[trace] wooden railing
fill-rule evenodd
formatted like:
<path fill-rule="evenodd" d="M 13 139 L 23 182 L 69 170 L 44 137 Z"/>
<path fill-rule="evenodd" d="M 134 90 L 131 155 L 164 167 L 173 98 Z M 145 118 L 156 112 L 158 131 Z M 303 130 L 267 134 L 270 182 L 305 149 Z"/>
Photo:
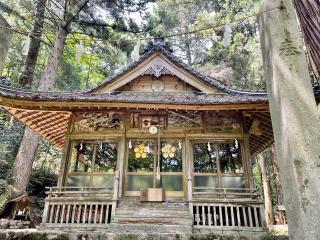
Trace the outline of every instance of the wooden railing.
<path fill-rule="evenodd" d="M 252 228 L 262 228 L 266 227 L 263 202 L 260 194 L 255 189 L 235 188 L 220 188 L 198 187 L 193 187 L 192 178 L 189 174 L 187 181 L 187 197 L 189 204 L 189 208 L 193 221 L 193 225 L 196 227 L 209 227 L 230 228 L 234 227 L 235 229 L 247 227 Z"/>
<path fill-rule="evenodd" d="M 43 226 L 66 227 L 77 225 L 84 226 L 84 225 L 101 224 L 106 224 L 110 223 L 114 215 L 116 206 L 118 199 L 119 173 L 117 171 L 114 178 L 114 185 L 112 188 L 90 187 L 50 187 L 46 193 L 48 195 L 45 201 L 42 223 Z"/>
<path fill-rule="evenodd" d="M 193 222 L 195 226 L 214 227 L 247 227 L 262 228 L 266 226 L 264 216 L 264 210 L 263 205 L 258 203 L 254 204 L 237 203 L 235 202 L 226 204 L 224 203 L 193 203 Z"/>
<path fill-rule="evenodd" d="M 240 188 L 219 188 L 199 187 L 193 187 L 192 198 L 200 200 L 201 199 L 224 199 L 222 198 L 229 199 L 233 199 L 231 198 L 240 199 L 249 199 L 253 201 L 261 201 L 261 194 L 256 191 L 258 190 L 254 189 Z"/>

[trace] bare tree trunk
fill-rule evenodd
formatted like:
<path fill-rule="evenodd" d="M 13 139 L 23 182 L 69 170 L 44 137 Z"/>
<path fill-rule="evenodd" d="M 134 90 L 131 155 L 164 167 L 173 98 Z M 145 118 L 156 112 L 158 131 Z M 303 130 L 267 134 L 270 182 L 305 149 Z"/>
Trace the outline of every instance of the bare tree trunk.
<path fill-rule="evenodd" d="M 2 16 L 0 14 L 0 75 L 1 76 L 3 68 L 9 47 L 12 36 L 13 31 L 10 28 L 9 30 L 10 26 Z M 3 27 L 1 27 L 1 26 L 5 26 Z"/>
<path fill-rule="evenodd" d="M 37 10 L 36 17 L 34 24 L 34 27 L 31 33 L 31 39 L 30 46 L 27 57 L 26 56 L 25 66 L 24 70 L 20 78 L 19 82 L 21 86 L 26 87 L 30 87 L 33 81 L 33 77 L 34 71 L 36 64 L 40 48 L 40 40 L 42 33 L 43 26 L 45 13 L 45 9 L 47 0 L 39 0 L 36 7 Z"/>
<path fill-rule="evenodd" d="M 271 146 L 272 156 L 272 160 L 273 170 L 275 181 L 276 190 L 277 194 L 277 204 L 280 205 L 284 205 L 283 194 L 283 192 L 281 182 L 279 166 L 276 151 L 274 144 Z M 276 219 L 276 224 L 285 224 L 286 222 L 286 217 L 285 210 L 284 210 L 281 208 L 276 211 L 275 221 Z"/>
<path fill-rule="evenodd" d="M 15 188 L 17 195 L 25 191 L 29 180 L 31 171 L 39 140 L 39 135 L 34 132 L 30 129 L 26 127 L 23 137 L 17 154 L 14 162 L 10 181 Z M 59 61 L 60 61 L 68 32 L 63 28 L 58 31 L 53 49 L 49 55 L 47 60 L 47 64 L 42 77 L 38 90 L 43 91 L 48 91 L 53 90 Z"/>
<path fill-rule="evenodd" d="M 47 63 L 45 69 L 38 87 L 38 91 L 50 91 L 54 89 L 56 75 L 58 69 L 58 65 L 62 56 L 68 33 L 67 29 L 70 24 L 74 18 L 78 15 L 82 8 L 85 7 L 88 2 L 88 0 L 79 8 L 76 14 L 71 17 L 69 15 L 69 11 L 72 7 L 73 3 L 73 0 L 66 0 L 63 19 L 64 19 L 64 23 L 57 32 L 55 41 L 54 46 L 49 55 L 47 59 Z M 12 173 L 18 173 L 23 177 L 13 177 L 14 187 L 16 187 L 18 191 L 17 194 L 18 194 L 26 190 L 27 185 L 29 181 L 30 173 L 32 169 L 34 158 L 39 140 L 39 136 L 32 136 L 37 134 L 33 132 L 30 129 L 26 128 L 20 147 L 13 166 Z M 30 161 L 26 161 L 22 169 L 19 164 L 25 161 L 24 159 L 30 159 Z"/>
<path fill-rule="evenodd" d="M 274 215 L 273 210 L 271 193 L 269 179 L 269 175 L 268 175 L 265 161 L 265 157 L 263 153 L 262 152 L 259 156 L 259 163 L 261 171 L 263 187 L 264 199 L 265 210 L 266 222 L 268 226 L 274 224 Z"/>
<path fill-rule="evenodd" d="M 15 160 L 9 178 L 9 183 L 14 186 L 15 195 L 19 195 L 25 191 L 30 177 L 32 166 L 34 159 L 39 139 L 39 135 L 32 130 L 26 127 Z"/>
<path fill-rule="evenodd" d="M 58 67 L 58 65 L 62 56 L 64 47 L 65 46 L 66 38 L 68 34 L 68 32 L 65 28 L 61 28 L 58 32 L 56 36 L 56 38 L 53 49 L 49 55 L 47 60 L 47 64 L 43 74 L 39 85 L 38 88 L 39 91 L 50 91 L 54 89 L 55 80 Z"/>
<path fill-rule="evenodd" d="M 274 144 L 271 146 L 272 156 L 272 161 L 274 172 L 275 182 L 277 194 L 277 203 L 282 205 L 283 203 L 284 205 L 283 198 L 283 193 L 281 184 L 281 180 L 280 175 L 278 161 Z"/>

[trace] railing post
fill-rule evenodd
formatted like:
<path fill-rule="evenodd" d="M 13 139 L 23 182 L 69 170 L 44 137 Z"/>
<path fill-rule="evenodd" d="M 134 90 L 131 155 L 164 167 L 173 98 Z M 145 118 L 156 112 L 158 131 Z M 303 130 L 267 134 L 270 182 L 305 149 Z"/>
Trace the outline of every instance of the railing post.
<path fill-rule="evenodd" d="M 193 210 L 192 195 L 192 178 L 191 174 L 188 175 L 187 184 L 187 198 L 189 205 L 189 212 L 192 218 L 193 216 Z"/>
<path fill-rule="evenodd" d="M 114 180 L 114 187 L 113 198 L 112 207 L 111 216 L 114 216 L 115 212 L 115 210 L 117 203 L 118 199 L 118 195 L 119 179 L 120 174 L 119 170 L 117 170 L 115 171 Z"/>
<path fill-rule="evenodd" d="M 118 193 L 119 181 L 119 177 L 120 173 L 119 170 L 117 170 L 115 171 L 114 180 L 114 189 L 113 196 L 113 200 L 116 201 L 118 200 Z"/>
<path fill-rule="evenodd" d="M 261 222 L 261 226 L 263 227 L 267 227 L 265 212 L 264 204 L 260 204 L 260 210 Z"/>
<path fill-rule="evenodd" d="M 48 217 L 49 208 L 51 196 L 52 196 L 52 187 L 50 187 L 49 190 L 48 195 L 45 199 L 45 203 L 43 213 L 42 219 L 42 223 L 47 223 Z"/>
<path fill-rule="evenodd" d="M 48 216 L 49 206 L 49 200 L 47 199 L 45 199 L 45 203 L 44 208 L 42 219 L 42 223 L 47 223 Z"/>

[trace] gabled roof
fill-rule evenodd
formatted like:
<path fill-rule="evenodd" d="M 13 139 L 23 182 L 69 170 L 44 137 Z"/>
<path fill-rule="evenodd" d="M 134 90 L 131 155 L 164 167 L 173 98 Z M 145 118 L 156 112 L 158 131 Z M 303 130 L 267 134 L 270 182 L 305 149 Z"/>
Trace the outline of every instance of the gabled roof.
<path fill-rule="evenodd" d="M 171 62 L 179 68 L 182 69 L 195 77 L 203 83 L 209 87 L 212 87 L 222 91 L 223 92 L 231 94 L 265 95 L 265 92 L 243 91 L 232 89 L 228 87 L 218 80 L 208 76 L 193 68 L 174 55 L 170 49 L 166 47 L 162 39 L 156 39 L 153 43 L 149 43 L 149 47 L 148 47 L 143 55 L 136 61 L 132 63 L 114 75 L 104 81 L 93 88 L 87 91 L 89 93 L 93 93 L 105 87 L 114 82 L 127 73 L 149 58 L 156 53 L 161 54 Z"/>

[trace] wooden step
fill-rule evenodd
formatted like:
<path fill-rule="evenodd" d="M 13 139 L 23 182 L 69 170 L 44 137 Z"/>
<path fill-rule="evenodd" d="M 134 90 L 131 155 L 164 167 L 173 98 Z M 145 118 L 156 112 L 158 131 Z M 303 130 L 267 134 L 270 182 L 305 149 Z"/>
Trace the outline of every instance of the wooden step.
<path fill-rule="evenodd" d="M 189 213 L 188 203 L 184 202 L 167 202 L 163 203 L 155 202 L 140 202 L 139 199 L 132 199 L 128 198 L 126 199 L 121 199 L 116 208 L 112 221 L 113 224 L 130 224 L 137 225 L 141 224 L 158 225 L 186 226 L 192 226 L 192 219 Z"/>

